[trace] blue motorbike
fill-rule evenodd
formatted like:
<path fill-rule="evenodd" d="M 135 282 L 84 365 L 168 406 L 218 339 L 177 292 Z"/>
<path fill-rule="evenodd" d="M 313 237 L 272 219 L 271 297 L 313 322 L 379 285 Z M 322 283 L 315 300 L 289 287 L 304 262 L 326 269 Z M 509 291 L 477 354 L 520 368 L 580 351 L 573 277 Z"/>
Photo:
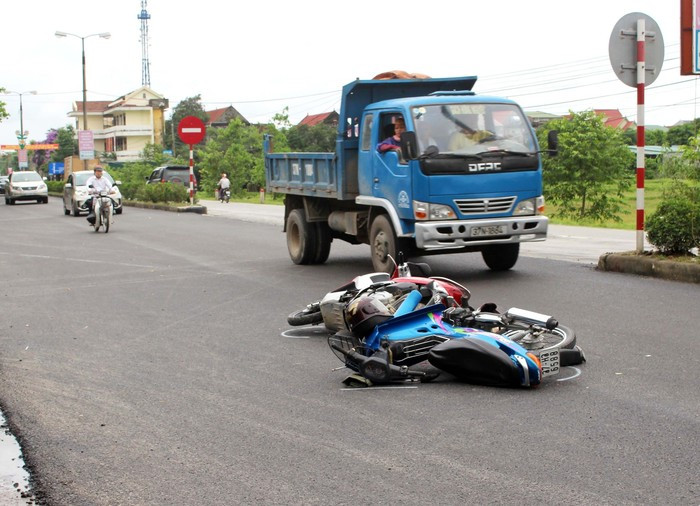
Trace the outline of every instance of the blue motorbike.
<path fill-rule="evenodd" d="M 467 383 L 512 387 L 535 387 L 545 378 L 559 373 L 562 366 L 579 364 L 586 361 L 582 351 L 576 344 L 575 334 L 568 328 L 561 326 L 550 316 L 515 308 L 503 314 L 497 312 L 494 304 L 487 304 L 478 309 L 447 307 L 442 304 L 422 305 L 427 295 L 419 290 L 412 290 L 393 314 L 381 301 L 367 294 L 352 301 L 345 307 L 345 319 L 348 329 L 329 336 L 328 341 L 332 351 L 355 373 L 348 379 L 367 385 L 409 380 L 431 381 L 444 371 Z"/>

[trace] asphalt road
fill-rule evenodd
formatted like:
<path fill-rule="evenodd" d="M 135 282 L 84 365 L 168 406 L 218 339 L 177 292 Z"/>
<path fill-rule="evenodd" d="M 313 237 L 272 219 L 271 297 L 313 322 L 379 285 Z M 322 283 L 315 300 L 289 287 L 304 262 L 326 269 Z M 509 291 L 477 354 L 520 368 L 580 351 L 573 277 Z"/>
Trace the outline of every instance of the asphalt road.
<path fill-rule="evenodd" d="M 39 500 L 51 505 L 236 504 L 428 504 L 699 504 L 700 396 L 698 389 L 697 325 L 698 289 L 696 285 L 595 271 L 591 263 L 522 256 L 513 272 L 493 274 L 485 269 L 479 255 L 448 255 L 429 258 L 435 274 L 453 278 L 471 288 L 474 303 L 490 301 L 549 313 L 576 330 L 589 362 L 531 391 L 480 387 L 445 381 L 388 388 L 344 389 L 339 363 L 322 337 L 310 331 L 290 334 L 285 315 L 358 274 L 372 270 L 367 247 L 334 242 L 329 261 L 321 266 L 295 266 L 289 260 L 280 226 L 220 217 L 126 208 L 109 234 L 93 233 L 84 219 L 63 216 L 57 198 L 44 205 L 0 206 L 0 293 L 3 319 L 0 323 L 0 403 L 23 448 Z"/>

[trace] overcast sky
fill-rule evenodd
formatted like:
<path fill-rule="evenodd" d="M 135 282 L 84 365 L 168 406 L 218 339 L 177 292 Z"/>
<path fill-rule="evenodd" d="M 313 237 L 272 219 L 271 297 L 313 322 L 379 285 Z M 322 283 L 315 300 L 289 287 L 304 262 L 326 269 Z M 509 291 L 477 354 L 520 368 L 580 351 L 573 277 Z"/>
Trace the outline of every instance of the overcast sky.
<path fill-rule="evenodd" d="M 151 88 L 170 100 L 169 115 L 180 100 L 199 94 L 206 110 L 232 105 L 251 122 L 265 122 L 287 105 L 293 124 L 308 114 L 339 110 L 340 88 L 356 78 L 369 79 L 381 72 L 398 69 L 438 77 L 477 75 L 476 93 L 506 96 L 519 102 L 526 109 L 560 114 L 594 108 L 615 108 L 636 122 L 636 90 L 618 80 L 607 57 L 612 29 L 623 15 L 639 11 L 658 22 L 666 48 L 662 72 L 646 92 L 646 124 L 670 125 L 699 116 L 697 77 L 680 75 L 680 0 L 592 0 L 575 2 L 564 0 L 491 0 L 486 2 L 435 0 L 405 0 L 397 2 L 314 0 L 282 1 L 148 0 L 147 9 L 151 17 L 148 26 Z M 111 39 L 86 38 L 87 100 L 112 100 L 142 86 L 142 56 L 139 18 L 141 0 L 30 0 L 2 2 L 0 87 L 19 92 L 37 90 L 37 95 L 23 94 L 23 119 L 31 140 L 44 140 L 47 130 L 71 123 L 67 115 L 74 101 L 82 101 L 81 40 L 75 37 L 55 38 L 56 30 L 83 36 L 110 31 Z M 0 124 L 0 144 L 16 144 L 15 131 L 20 129 L 19 96 L 0 96 L 11 116 Z"/>

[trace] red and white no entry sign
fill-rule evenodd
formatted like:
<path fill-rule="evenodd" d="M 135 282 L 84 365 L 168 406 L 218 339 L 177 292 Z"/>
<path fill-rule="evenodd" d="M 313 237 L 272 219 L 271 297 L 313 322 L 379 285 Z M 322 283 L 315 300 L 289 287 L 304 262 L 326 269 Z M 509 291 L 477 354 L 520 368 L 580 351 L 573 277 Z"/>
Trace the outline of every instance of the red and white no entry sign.
<path fill-rule="evenodd" d="M 205 136 L 206 130 L 204 123 L 198 118 L 194 116 L 186 116 L 178 123 L 178 134 L 183 143 L 191 145 L 197 144 L 203 140 Z"/>

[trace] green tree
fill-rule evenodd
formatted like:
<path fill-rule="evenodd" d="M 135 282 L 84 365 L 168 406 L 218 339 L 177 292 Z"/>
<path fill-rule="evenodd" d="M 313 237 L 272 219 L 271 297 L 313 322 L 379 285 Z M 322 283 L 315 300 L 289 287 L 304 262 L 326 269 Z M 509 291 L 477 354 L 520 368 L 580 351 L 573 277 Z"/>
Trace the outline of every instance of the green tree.
<path fill-rule="evenodd" d="M 65 158 L 78 153 L 78 145 L 75 131 L 72 125 L 68 125 L 58 129 L 55 142 L 59 144 L 59 148 L 51 153 L 50 160 L 54 162 L 63 162 Z"/>
<path fill-rule="evenodd" d="M 208 117 L 201 103 L 201 95 L 197 95 L 184 99 L 175 106 L 171 119 L 165 121 L 165 125 L 164 140 L 165 144 L 169 149 L 173 149 L 173 156 L 189 159 L 189 147 L 181 142 L 177 133 L 177 126 L 182 119 L 187 116 L 194 116 L 200 119 L 205 123 L 208 121 Z"/>
<path fill-rule="evenodd" d="M 700 125 L 700 118 L 697 118 L 693 121 L 670 127 L 667 133 L 667 140 L 670 145 L 687 145 L 690 139 L 698 134 Z"/>
<path fill-rule="evenodd" d="M 216 186 L 222 172 L 226 172 L 231 182 L 232 193 L 239 194 L 250 185 L 260 186 L 265 184 L 264 165 L 264 159 L 262 149 L 262 141 L 264 132 L 274 135 L 276 151 L 289 151 L 286 136 L 273 125 L 257 126 L 245 126 L 238 117 L 230 123 L 226 128 L 209 130 L 209 139 L 203 150 L 202 158 L 199 164 L 200 179 L 199 183 L 200 189 L 206 192 L 212 192 Z"/>
<path fill-rule="evenodd" d="M 280 113 L 276 113 L 272 118 L 272 122 L 277 129 L 280 130 L 288 129 L 292 126 L 289 120 L 288 107 L 285 107 Z"/>
<path fill-rule="evenodd" d="M 2 122 L 5 118 L 9 117 L 9 115 L 6 110 L 5 107 L 6 104 L 4 102 L 0 101 L 0 122 Z M 1 87 L 0 88 L 0 93 L 6 93 L 6 89 Z"/>
<path fill-rule="evenodd" d="M 166 155 L 163 154 L 163 147 L 159 144 L 154 144 L 148 143 L 145 147 L 141 154 L 141 158 L 146 162 L 154 164 L 156 166 L 162 165 L 166 159 Z"/>
<path fill-rule="evenodd" d="M 558 209 L 556 215 L 578 219 L 590 219 L 600 221 L 611 219 L 620 220 L 618 215 L 622 210 L 622 199 L 624 190 L 630 186 L 633 180 L 629 168 L 633 164 L 634 156 L 628 148 L 620 131 L 604 125 L 603 120 L 592 111 L 578 113 L 570 112 L 571 117 L 552 121 L 538 132 L 541 145 L 546 145 L 548 130 L 557 130 L 559 134 L 559 154 L 555 157 L 544 158 L 544 191 L 546 198 L 556 205 Z"/>
<path fill-rule="evenodd" d="M 286 132 L 286 134 L 291 151 L 314 152 L 334 152 L 337 133 L 337 128 L 330 125 L 323 124 L 319 124 L 314 126 L 300 125 L 290 127 Z"/>

